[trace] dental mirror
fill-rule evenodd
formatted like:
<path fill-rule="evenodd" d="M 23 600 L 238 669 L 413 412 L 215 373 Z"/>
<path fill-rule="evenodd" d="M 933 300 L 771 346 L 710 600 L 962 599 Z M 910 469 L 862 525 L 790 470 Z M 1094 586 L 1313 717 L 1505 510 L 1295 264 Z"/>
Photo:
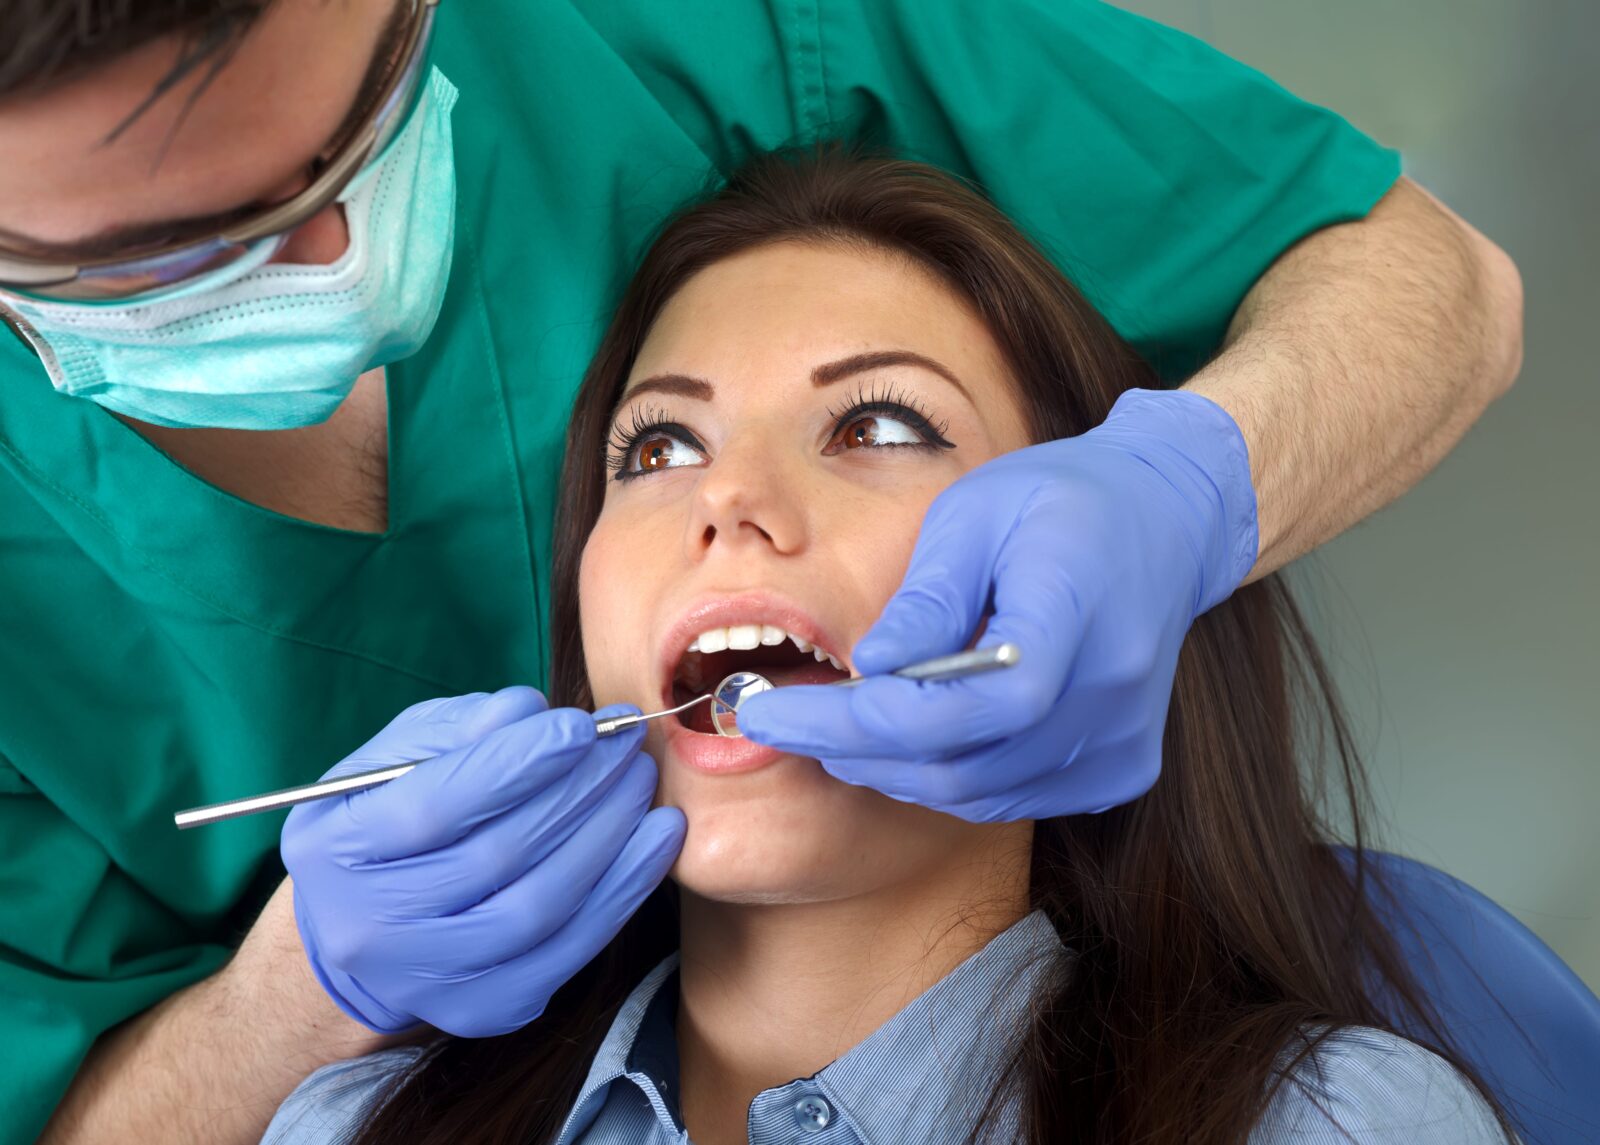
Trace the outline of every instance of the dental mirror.
<path fill-rule="evenodd" d="M 731 673 L 719 683 L 712 694 L 711 722 L 719 735 L 739 739 L 742 735 L 737 726 L 737 712 L 740 705 L 751 696 L 773 689 L 774 685 L 769 680 L 757 673 L 746 671 Z"/>

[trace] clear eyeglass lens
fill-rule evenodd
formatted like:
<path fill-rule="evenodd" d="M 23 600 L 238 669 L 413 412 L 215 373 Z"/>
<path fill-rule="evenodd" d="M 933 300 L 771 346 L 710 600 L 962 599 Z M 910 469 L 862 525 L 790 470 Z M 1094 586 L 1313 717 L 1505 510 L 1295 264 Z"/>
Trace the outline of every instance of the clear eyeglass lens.
<path fill-rule="evenodd" d="M 253 249 L 249 245 L 228 243 L 218 240 L 167 255 L 87 268 L 74 280 L 56 285 L 27 288 L 24 292 L 34 297 L 55 301 L 105 301 L 136 298 L 142 294 L 178 285 L 218 270 L 238 260 Z"/>
<path fill-rule="evenodd" d="M 736 714 L 740 705 L 749 697 L 772 689 L 774 685 L 763 676 L 752 672 L 736 672 L 724 678 L 713 692 L 711 719 L 715 730 L 721 735 L 732 738 L 743 737 L 737 726 Z"/>

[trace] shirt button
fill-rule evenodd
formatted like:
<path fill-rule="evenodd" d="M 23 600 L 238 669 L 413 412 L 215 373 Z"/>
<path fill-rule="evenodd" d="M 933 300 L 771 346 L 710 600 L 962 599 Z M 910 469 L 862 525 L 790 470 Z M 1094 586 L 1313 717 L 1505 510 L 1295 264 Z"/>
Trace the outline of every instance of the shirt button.
<path fill-rule="evenodd" d="M 824 1098 L 814 1095 L 808 1095 L 799 1099 L 794 1105 L 793 1114 L 795 1121 L 801 1128 L 811 1132 L 820 1132 L 830 1123 L 832 1115 L 831 1106 Z"/>

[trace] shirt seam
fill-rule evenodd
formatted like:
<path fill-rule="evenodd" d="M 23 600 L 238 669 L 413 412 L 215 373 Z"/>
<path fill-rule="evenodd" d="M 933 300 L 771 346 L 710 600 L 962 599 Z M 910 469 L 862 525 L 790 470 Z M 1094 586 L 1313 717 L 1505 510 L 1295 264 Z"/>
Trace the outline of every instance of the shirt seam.
<path fill-rule="evenodd" d="M 793 87 L 799 131 L 802 138 L 813 140 L 819 136 L 828 120 L 828 111 L 824 69 L 821 48 L 820 9 L 817 0 L 794 0 L 789 23 L 792 41 L 791 64 L 794 75 Z"/>
<path fill-rule="evenodd" d="M 880 1145 L 880 1139 L 870 1133 L 853 1115 L 848 1104 L 827 1078 L 823 1077 L 820 1071 L 815 1077 L 817 1087 L 829 1101 L 839 1120 L 849 1127 L 861 1145 Z"/>
<path fill-rule="evenodd" d="M 831 128 L 834 122 L 827 54 L 824 44 L 823 11 L 823 0 L 815 0 L 814 15 L 817 75 L 823 123 Z"/>

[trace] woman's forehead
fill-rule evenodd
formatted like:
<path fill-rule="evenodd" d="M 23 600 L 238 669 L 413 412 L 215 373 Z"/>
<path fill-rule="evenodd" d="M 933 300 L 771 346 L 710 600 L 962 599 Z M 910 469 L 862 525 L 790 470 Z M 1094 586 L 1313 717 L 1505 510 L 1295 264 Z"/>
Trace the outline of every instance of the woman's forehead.
<path fill-rule="evenodd" d="M 787 242 L 760 247 L 714 263 L 689 279 L 662 309 L 630 371 L 629 385 L 664 374 L 701 378 L 716 385 L 751 381 L 769 385 L 780 377 L 802 384 L 816 367 L 855 355 L 895 350 L 914 353 L 945 364 L 953 373 L 993 376 L 1002 359 L 989 332 L 970 306 L 933 273 L 904 255 L 855 245 Z"/>

